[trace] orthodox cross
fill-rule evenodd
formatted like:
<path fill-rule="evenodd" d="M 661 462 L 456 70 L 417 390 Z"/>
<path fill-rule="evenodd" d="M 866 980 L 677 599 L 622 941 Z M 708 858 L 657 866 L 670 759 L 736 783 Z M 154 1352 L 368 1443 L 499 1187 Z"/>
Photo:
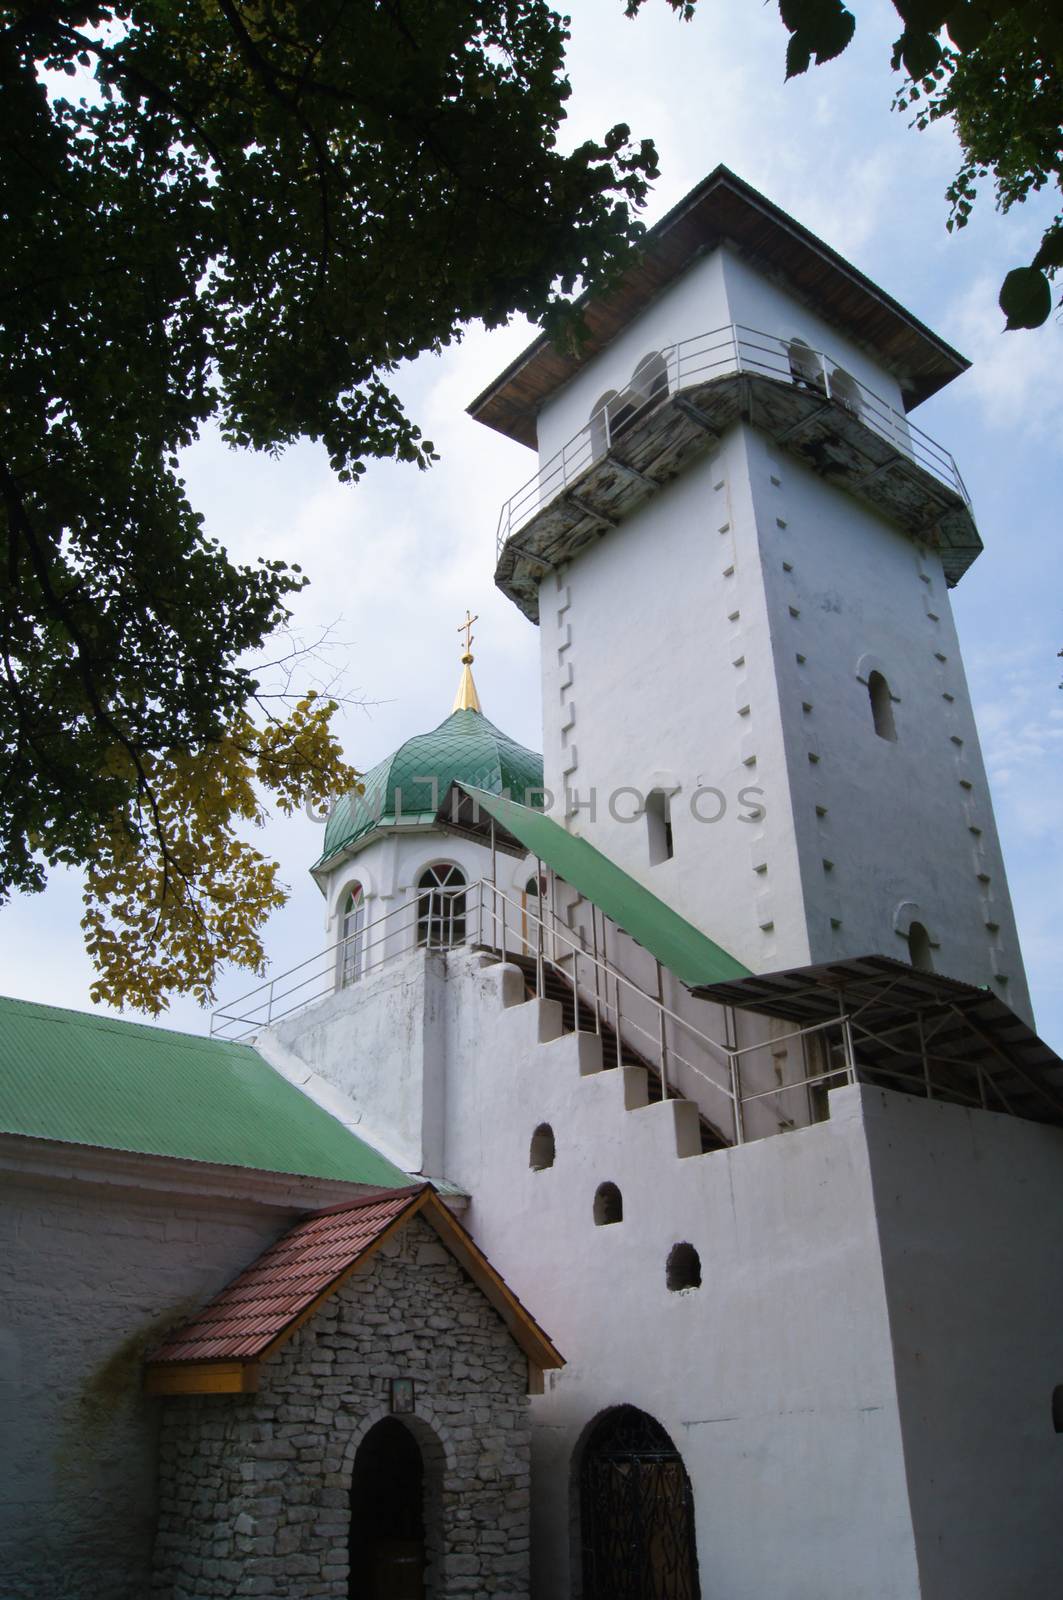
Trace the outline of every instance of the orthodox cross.
<path fill-rule="evenodd" d="M 466 617 L 465 621 L 460 625 L 457 631 L 466 633 L 465 648 L 465 656 L 471 657 L 471 645 L 473 640 L 472 629 L 473 624 L 478 621 L 478 616 L 472 616 L 467 607 Z"/>

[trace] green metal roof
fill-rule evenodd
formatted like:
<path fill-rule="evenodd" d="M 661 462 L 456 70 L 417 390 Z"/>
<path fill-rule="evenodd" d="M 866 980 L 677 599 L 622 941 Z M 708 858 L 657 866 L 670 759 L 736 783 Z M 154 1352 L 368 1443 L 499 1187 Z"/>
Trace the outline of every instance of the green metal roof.
<path fill-rule="evenodd" d="M 543 812 L 524 807 L 506 798 L 474 789 L 463 782 L 461 786 L 480 807 L 522 845 L 588 899 L 687 985 L 692 987 L 752 976 L 748 969 L 586 841 L 567 832 Z"/>
<path fill-rule="evenodd" d="M 542 803 L 543 767 L 541 755 L 524 748 L 492 725 L 479 711 L 457 710 L 434 730 L 407 740 L 395 753 L 372 769 L 364 779 L 364 795 L 348 794 L 338 800 L 331 811 L 325 833 L 324 851 L 312 870 L 317 871 L 339 853 L 372 833 L 378 827 L 418 824 L 434 825 L 441 801 L 455 780 L 499 795 L 507 790 L 533 807 Z"/>
<path fill-rule="evenodd" d="M 0 996 L 0 1132 L 91 1146 L 391 1188 L 408 1184 L 411 1180 L 275 1071 L 252 1047 Z"/>

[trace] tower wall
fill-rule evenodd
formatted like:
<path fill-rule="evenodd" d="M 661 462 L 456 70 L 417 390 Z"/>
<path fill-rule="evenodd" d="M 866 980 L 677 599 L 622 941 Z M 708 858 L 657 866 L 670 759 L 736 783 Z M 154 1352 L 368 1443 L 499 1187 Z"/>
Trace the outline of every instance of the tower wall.
<path fill-rule="evenodd" d="M 717 453 L 700 461 L 566 568 L 544 580 L 541 592 L 545 779 L 558 816 L 755 971 L 806 963 L 810 959 L 772 644 L 773 626 L 761 571 L 744 432 L 735 428 Z M 629 820 L 641 796 L 658 787 L 674 791 L 670 806 L 675 857 L 651 866 L 647 819 Z M 770 896 L 763 870 L 771 862 Z"/>

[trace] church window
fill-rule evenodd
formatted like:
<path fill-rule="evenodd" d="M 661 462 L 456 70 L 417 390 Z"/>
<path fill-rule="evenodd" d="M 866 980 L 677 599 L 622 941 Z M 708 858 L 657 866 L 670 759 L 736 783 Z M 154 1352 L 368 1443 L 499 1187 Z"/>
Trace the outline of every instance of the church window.
<path fill-rule="evenodd" d="M 365 902 L 361 884 L 355 884 L 350 887 L 343 901 L 340 956 L 341 988 L 355 982 L 361 974 L 363 966 Z"/>
<path fill-rule="evenodd" d="M 549 1124 L 543 1123 L 536 1128 L 533 1134 L 530 1147 L 529 1164 L 532 1170 L 539 1171 L 548 1169 L 554 1165 L 556 1152 L 554 1132 Z"/>
<path fill-rule="evenodd" d="M 786 348 L 790 373 L 793 382 L 799 387 L 825 393 L 825 384 L 821 358 L 806 342 L 797 336 L 786 342 Z"/>
<path fill-rule="evenodd" d="M 418 884 L 418 944 L 431 949 L 447 948 L 463 943 L 465 938 L 465 875 L 454 864 L 442 863 L 429 868 L 422 874 Z"/>
<path fill-rule="evenodd" d="M 877 671 L 872 671 L 868 679 L 868 690 L 876 735 L 894 743 L 897 738 L 892 698 L 888 683 L 883 674 Z"/>
<path fill-rule="evenodd" d="M 589 423 L 591 452 L 593 459 L 597 459 L 605 454 L 609 447 L 611 429 L 613 422 L 613 413 L 612 404 L 616 398 L 616 390 L 607 390 L 597 402 L 592 410 Z"/>
<path fill-rule="evenodd" d="M 672 858 L 674 851 L 670 796 L 665 790 L 653 790 L 647 797 L 645 810 L 647 821 L 650 865 L 654 865 Z"/>
<path fill-rule="evenodd" d="M 606 1182 L 599 1185 L 594 1197 L 593 1214 L 595 1226 L 604 1226 L 621 1222 L 623 1218 L 623 1206 L 621 1192 L 615 1183 Z"/>
<path fill-rule="evenodd" d="M 675 1244 L 667 1257 L 666 1279 L 668 1291 L 675 1292 L 700 1287 L 702 1282 L 700 1257 L 696 1249 L 686 1241 Z"/>
<path fill-rule="evenodd" d="M 928 932 L 923 924 L 915 921 L 910 924 L 907 940 L 911 965 L 918 970 L 933 971 L 932 947 Z"/>

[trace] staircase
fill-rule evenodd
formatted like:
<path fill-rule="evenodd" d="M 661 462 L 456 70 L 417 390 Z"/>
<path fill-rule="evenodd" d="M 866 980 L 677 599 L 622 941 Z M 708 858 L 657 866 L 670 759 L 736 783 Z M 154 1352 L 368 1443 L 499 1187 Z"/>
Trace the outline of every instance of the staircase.
<path fill-rule="evenodd" d="M 581 997 L 579 1007 L 580 1032 L 597 1031 L 602 1043 L 603 1071 L 622 1066 L 639 1067 L 646 1073 L 649 1103 L 659 1103 L 663 1097 L 661 1072 L 621 1036 L 618 1046 L 616 1030 L 602 1017 L 598 1030 L 593 1029 L 593 1006 Z M 544 959 L 542 997 L 557 1002 L 561 1008 L 563 1033 L 576 1033 L 576 1003 L 572 983 L 551 961 Z M 504 958 L 506 962 L 519 968 L 524 975 L 525 993 L 529 1000 L 540 996 L 537 984 L 537 964 L 534 956 L 517 955 L 507 951 Z M 707 1119 L 699 1113 L 701 1148 L 703 1153 L 730 1147 L 731 1142 Z M 498 950 L 486 946 L 482 952 L 496 961 L 503 959 Z M 668 1099 L 686 1099 L 670 1086 Z"/>

